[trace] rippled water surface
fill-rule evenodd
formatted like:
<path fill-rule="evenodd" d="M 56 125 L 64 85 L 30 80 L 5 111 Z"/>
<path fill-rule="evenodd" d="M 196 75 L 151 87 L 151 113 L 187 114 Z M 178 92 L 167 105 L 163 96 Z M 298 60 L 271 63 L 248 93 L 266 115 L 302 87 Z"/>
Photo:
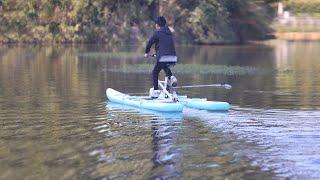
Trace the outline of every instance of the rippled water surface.
<path fill-rule="evenodd" d="M 144 94 L 152 84 L 149 73 L 152 68 L 152 59 L 142 59 L 139 53 L 143 51 L 143 47 L 110 47 L 88 45 L 84 46 L 0 46 L 0 179 L 114 179 L 179 178 L 188 179 L 204 177 L 208 178 L 251 179 L 279 179 L 288 177 L 294 179 L 320 179 L 320 63 L 319 56 L 320 42 L 296 42 L 272 41 L 262 45 L 230 46 L 178 46 L 179 64 L 174 70 L 180 85 L 226 83 L 233 85 L 233 90 L 210 88 L 185 89 L 178 92 L 193 97 L 205 97 L 211 100 L 229 101 L 233 107 L 228 113 L 222 113 L 185 109 L 183 113 L 160 113 L 124 106 L 106 101 L 105 90 L 109 87 L 132 94 Z"/>

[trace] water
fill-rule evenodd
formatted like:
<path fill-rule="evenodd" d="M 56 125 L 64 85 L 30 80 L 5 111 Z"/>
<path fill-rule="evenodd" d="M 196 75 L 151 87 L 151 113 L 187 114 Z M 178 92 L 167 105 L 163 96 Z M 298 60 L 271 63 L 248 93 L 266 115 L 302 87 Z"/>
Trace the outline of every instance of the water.
<path fill-rule="evenodd" d="M 262 44 L 239 46 L 182 46 L 177 48 L 182 66 L 189 69 L 187 74 L 177 67 L 176 72 L 180 85 L 226 83 L 233 85 L 233 90 L 214 88 L 185 89 L 178 92 L 195 97 L 206 97 L 211 100 L 229 101 L 233 106 L 229 113 L 218 113 L 188 109 L 181 113 L 169 114 L 152 112 L 114 104 L 106 101 L 105 89 L 109 87 L 132 94 L 146 93 L 151 85 L 149 73 L 153 62 L 139 57 L 139 52 L 143 52 L 143 47 L 108 47 L 91 45 L 81 46 L 37 46 L 27 45 L 17 46 L 0 46 L 0 179 L 68 179 L 72 178 L 89 179 L 128 178 L 132 179 L 161 178 L 197 178 L 202 177 L 222 179 L 226 178 L 233 179 L 277 179 L 281 178 L 304 179 L 320 179 L 320 83 L 318 79 L 320 72 L 320 65 L 318 57 L 320 42 L 298 42 L 272 41 Z M 224 70 L 199 72 L 200 67 L 215 67 L 216 64 Z M 134 70 L 140 64 L 144 64 L 145 70 L 139 72 Z M 133 70 L 127 73 L 122 70 L 129 67 Z"/>

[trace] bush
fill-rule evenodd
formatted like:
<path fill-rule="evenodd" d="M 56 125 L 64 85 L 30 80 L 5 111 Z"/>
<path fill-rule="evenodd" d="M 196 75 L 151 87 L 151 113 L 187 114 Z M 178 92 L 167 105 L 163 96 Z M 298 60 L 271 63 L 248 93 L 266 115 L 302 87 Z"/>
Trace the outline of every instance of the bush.
<path fill-rule="evenodd" d="M 169 23 L 175 30 L 175 36 L 181 42 L 202 43 L 206 44 L 221 43 L 234 43 L 245 42 L 251 40 L 261 39 L 271 31 L 267 23 L 271 20 L 266 14 L 267 4 L 257 0 L 170 0 L 166 1 L 150 0 L 119 0 L 115 1 L 95 0 L 19 0 L 15 1 L 9 0 L 0 0 L 0 32 L 2 41 L 6 40 L 15 41 L 34 42 L 32 41 L 45 42 L 103 42 L 112 43 L 127 42 L 132 39 L 131 32 L 138 32 L 140 37 L 145 38 L 135 38 L 144 41 L 151 34 L 153 21 L 159 10 L 167 17 Z"/>

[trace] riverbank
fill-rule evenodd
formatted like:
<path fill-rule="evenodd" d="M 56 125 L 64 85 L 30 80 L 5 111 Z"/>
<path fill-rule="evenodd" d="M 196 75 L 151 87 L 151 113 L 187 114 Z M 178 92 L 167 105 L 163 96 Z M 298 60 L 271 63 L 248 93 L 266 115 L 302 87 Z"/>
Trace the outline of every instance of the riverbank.
<path fill-rule="evenodd" d="M 308 41 L 320 41 L 320 32 L 277 32 L 274 34 L 277 39 L 286 40 L 291 40 Z"/>
<path fill-rule="evenodd" d="M 274 35 L 277 39 L 290 40 L 305 40 L 307 41 L 320 40 L 320 9 L 317 7 L 320 3 L 318 0 L 314 1 L 296 0 L 298 1 L 289 1 L 282 3 L 278 3 L 278 11 L 277 16 L 272 23 L 272 27 L 275 31 Z"/>
<path fill-rule="evenodd" d="M 279 17 L 275 19 L 272 25 L 272 27 L 275 31 L 274 35 L 277 39 L 290 40 L 308 40 L 312 41 L 316 40 L 320 40 L 320 17 L 308 16 L 290 16 L 288 17 Z"/>

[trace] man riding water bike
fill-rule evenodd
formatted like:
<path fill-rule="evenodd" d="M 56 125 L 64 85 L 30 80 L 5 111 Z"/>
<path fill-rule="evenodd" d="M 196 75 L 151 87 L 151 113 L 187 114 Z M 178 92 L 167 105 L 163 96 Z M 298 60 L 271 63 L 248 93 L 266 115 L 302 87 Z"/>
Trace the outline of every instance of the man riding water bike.
<path fill-rule="evenodd" d="M 162 16 L 159 17 L 155 19 L 155 29 L 156 29 L 146 45 L 145 53 L 145 57 L 149 57 L 148 56 L 152 45 L 155 44 L 155 48 L 157 61 L 155 65 L 152 73 L 153 85 L 153 90 L 151 93 L 151 97 L 154 98 L 158 98 L 161 92 L 160 91 L 158 85 L 158 77 L 161 70 L 165 70 L 166 77 L 168 77 L 168 85 L 171 86 L 176 86 L 177 84 L 177 80 L 172 74 L 170 67 L 176 64 L 177 60 L 172 32 L 170 30 L 166 25 L 166 19 Z"/>

